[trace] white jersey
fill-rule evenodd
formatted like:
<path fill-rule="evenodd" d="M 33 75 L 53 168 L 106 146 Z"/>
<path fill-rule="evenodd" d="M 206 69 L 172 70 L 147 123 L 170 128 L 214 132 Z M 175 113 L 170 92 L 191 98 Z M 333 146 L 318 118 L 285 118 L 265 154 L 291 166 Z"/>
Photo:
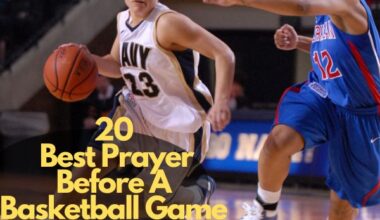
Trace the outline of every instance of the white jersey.
<path fill-rule="evenodd" d="M 158 3 L 149 16 L 138 25 L 132 28 L 130 25 L 131 18 L 128 10 L 121 12 L 118 17 L 118 31 L 120 42 L 120 56 L 121 72 L 126 84 L 127 89 L 133 93 L 135 101 L 139 106 L 146 121 L 157 127 L 171 131 L 185 133 L 195 133 L 204 125 L 206 118 L 206 114 L 212 103 L 211 95 L 206 86 L 202 83 L 198 77 L 198 73 L 199 53 L 191 50 L 180 52 L 169 51 L 161 48 L 157 42 L 155 30 L 157 21 L 160 16 L 166 13 L 173 13 L 171 10 L 162 4 Z"/>

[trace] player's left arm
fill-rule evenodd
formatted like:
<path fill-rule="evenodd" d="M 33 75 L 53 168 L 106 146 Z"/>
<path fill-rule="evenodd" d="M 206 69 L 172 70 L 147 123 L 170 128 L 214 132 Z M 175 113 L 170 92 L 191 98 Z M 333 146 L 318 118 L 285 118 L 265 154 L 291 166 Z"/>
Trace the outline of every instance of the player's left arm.
<path fill-rule="evenodd" d="M 326 15 L 330 15 L 336 25 L 346 32 L 353 34 L 361 34 L 367 30 L 367 18 L 365 10 L 361 4 L 360 0 L 202 0 L 206 3 L 224 6 L 230 6 L 237 5 L 256 8 L 280 15 L 297 16 L 307 16 Z"/>
<path fill-rule="evenodd" d="M 228 46 L 220 40 L 200 26 L 185 16 L 178 13 L 168 13 L 161 16 L 157 23 L 157 39 L 160 46 L 168 50 L 180 51 L 188 48 L 192 49 L 213 60 L 215 60 L 216 78 L 215 93 L 215 99 L 214 104 L 208 113 L 208 118 L 210 121 L 214 130 L 219 131 L 223 129 L 230 121 L 230 110 L 228 104 L 231 89 L 234 76 L 235 62 L 235 58 L 234 54 Z"/>

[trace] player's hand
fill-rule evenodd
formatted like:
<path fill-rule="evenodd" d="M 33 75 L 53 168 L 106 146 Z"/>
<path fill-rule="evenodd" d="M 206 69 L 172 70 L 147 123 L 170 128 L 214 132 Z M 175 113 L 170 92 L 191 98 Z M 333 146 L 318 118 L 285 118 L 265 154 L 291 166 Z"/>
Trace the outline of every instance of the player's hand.
<path fill-rule="evenodd" d="M 210 109 L 208 113 L 208 117 L 207 117 L 211 124 L 214 131 L 219 131 L 223 130 L 230 121 L 231 117 L 231 114 L 230 109 L 228 105 L 228 101 L 227 100 L 225 101 L 219 101 L 215 102 L 211 109 Z"/>
<path fill-rule="evenodd" d="M 283 50 L 290 51 L 288 50 L 293 50 L 297 48 L 298 39 L 298 35 L 294 28 L 291 26 L 287 24 L 285 24 L 275 32 L 274 39 L 275 44 L 278 49 Z"/>
<path fill-rule="evenodd" d="M 91 52 L 89 50 L 86 45 L 73 43 L 66 43 L 61 45 L 60 44 L 59 48 L 64 47 L 75 46 L 79 46 L 81 48 L 87 53 L 91 54 Z"/>
<path fill-rule="evenodd" d="M 213 4 L 226 7 L 236 5 L 242 4 L 243 2 L 243 0 L 203 0 L 203 2 L 209 4 Z"/>

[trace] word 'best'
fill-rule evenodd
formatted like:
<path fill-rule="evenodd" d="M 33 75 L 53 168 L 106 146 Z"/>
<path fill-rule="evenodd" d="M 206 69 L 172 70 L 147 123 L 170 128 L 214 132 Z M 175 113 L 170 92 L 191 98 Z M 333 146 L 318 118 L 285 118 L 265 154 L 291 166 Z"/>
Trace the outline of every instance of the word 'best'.
<path fill-rule="evenodd" d="M 167 166 L 174 168 L 177 167 L 189 167 L 188 160 L 194 156 L 194 152 L 163 152 L 158 154 L 151 152 L 120 152 L 117 145 L 110 143 L 104 143 L 101 152 L 93 149 L 92 147 L 88 147 L 86 152 L 78 152 L 74 153 L 66 152 L 62 152 L 56 155 L 56 148 L 54 144 L 44 143 L 41 146 L 41 167 L 51 167 L 60 166 L 64 168 L 75 167 L 82 167 L 87 166 L 93 168 L 97 167 L 96 164 L 101 163 L 101 167 L 108 167 L 111 160 L 118 160 L 118 167 L 125 167 L 130 164 L 137 168 L 152 167 L 151 174 L 156 174 L 161 165 L 165 162 Z M 97 154 L 101 154 L 101 161 L 95 161 Z"/>

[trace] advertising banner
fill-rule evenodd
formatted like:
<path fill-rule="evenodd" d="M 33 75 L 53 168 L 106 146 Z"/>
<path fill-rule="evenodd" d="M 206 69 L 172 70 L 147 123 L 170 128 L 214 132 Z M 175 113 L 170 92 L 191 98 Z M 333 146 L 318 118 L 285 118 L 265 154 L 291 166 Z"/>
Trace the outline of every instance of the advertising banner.
<path fill-rule="evenodd" d="M 223 132 L 217 133 L 213 133 L 211 138 L 210 149 L 205 162 L 204 161 L 204 166 L 208 171 L 225 172 L 257 173 L 259 156 L 272 125 L 272 121 L 234 120 Z M 289 175 L 319 177 L 325 177 L 328 168 L 327 157 L 327 147 L 324 145 L 303 151 L 293 156 Z"/>

